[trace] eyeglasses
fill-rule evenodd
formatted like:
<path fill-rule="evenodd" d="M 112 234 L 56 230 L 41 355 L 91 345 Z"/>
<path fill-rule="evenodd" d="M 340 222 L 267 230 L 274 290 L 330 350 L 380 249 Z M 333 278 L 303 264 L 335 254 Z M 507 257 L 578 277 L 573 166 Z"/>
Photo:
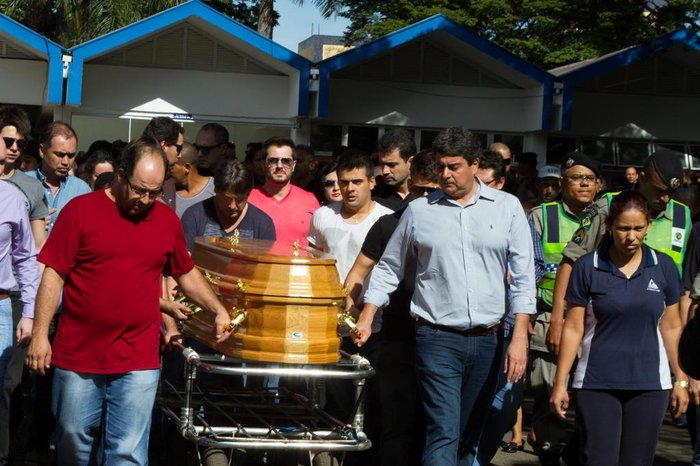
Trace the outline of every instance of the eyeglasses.
<path fill-rule="evenodd" d="M 176 148 L 176 150 L 177 154 L 180 154 L 183 148 L 183 145 L 181 144 L 172 144 L 172 146 Z"/>
<path fill-rule="evenodd" d="M 268 166 L 274 166 L 279 165 L 277 164 L 281 162 L 285 167 L 291 167 L 295 159 L 291 158 L 286 158 L 270 157 L 266 159 L 266 162 Z"/>
<path fill-rule="evenodd" d="M 197 150 L 199 154 L 200 153 L 204 156 L 208 155 L 211 150 L 222 145 L 224 143 L 219 143 L 209 146 L 205 146 L 194 144 L 194 146 Z M 180 150 L 178 150 L 178 154 L 179 153 L 182 147 L 182 145 L 180 145 Z"/>
<path fill-rule="evenodd" d="M 331 188 L 335 186 L 338 182 L 337 180 L 329 179 L 327 181 L 326 179 L 323 183 L 324 188 Z"/>
<path fill-rule="evenodd" d="M 512 158 L 503 158 L 504 165 L 507 166 L 511 165 L 512 160 L 510 159 Z"/>
<path fill-rule="evenodd" d="M 10 149 L 16 142 L 18 150 L 22 150 L 26 149 L 27 145 L 28 144 L 26 139 L 22 139 L 9 137 L 5 137 L 1 138 L 3 139 L 7 148 L 8 149 Z"/>
<path fill-rule="evenodd" d="M 567 175 L 566 178 L 567 178 L 573 183 L 582 183 L 585 179 L 585 181 L 590 183 L 595 181 L 598 177 L 595 175 L 594 175 L 572 174 L 574 175 Z"/>
<path fill-rule="evenodd" d="M 417 197 L 428 195 L 434 192 L 440 188 L 435 187 L 423 186 L 412 186 L 409 190 L 411 194 Z"/>
<path fill-rule="evenodd" d="M 494 179 L 488 180 L 480 180 L 487 186 L 492 186 L 497 181 L 494 177 Z"/>
<path fill-rule="evenodd" d="M 130 190 L 140 199 L 145 196 L 149 196 L 147 197 L 152 200 L 158 198 L 162 193 L 162 189 L 151 190 L 147 190 L 139 187 L 134 187 L 128 179 L 126 179 L 127 184 Z"/>

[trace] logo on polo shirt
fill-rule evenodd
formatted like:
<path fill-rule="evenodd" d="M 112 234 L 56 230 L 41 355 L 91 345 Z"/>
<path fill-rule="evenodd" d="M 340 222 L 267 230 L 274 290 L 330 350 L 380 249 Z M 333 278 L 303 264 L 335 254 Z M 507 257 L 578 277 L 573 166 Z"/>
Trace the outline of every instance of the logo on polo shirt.
<path fill-rule="evenodd" d="M 661 292 L 658 286 L 656 284 L 653 279 L 650 279 L 649 283 L 647 287 L 647 291 Z"/>

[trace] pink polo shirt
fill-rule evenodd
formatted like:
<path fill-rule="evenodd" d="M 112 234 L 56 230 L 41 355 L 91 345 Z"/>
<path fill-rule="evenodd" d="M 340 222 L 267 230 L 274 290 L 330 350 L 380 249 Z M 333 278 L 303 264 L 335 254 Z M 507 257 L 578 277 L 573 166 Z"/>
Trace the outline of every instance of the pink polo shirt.
<path fill-rule="evenodd" d="M 249 195 L 248 201 L 263 211 L 271 217 L 275 226 L 277 242 L 284 242 L 291 245 L 298 240 L 301 247 L 308 247 L 307 236 L 312 215 L 320 206 L 316 198 L 313 194 L 294 185 L 290 185 L 290 189 L 286 196 L 279 201 L 265 192 L 262 186 L 254 188 Z"/>

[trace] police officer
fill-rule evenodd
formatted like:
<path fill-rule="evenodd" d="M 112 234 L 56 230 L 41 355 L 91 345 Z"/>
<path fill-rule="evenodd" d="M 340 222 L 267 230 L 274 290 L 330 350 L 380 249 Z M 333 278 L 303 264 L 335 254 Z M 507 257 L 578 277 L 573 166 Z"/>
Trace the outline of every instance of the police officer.
<path fill-rule="evenodd" d="M 546 343 L 546 335 L 549 328 L 552 307 L 554 284 L 557 269 L 562 258 L 562 252 L 569 240 L 579 228 L 583 219 L 588 216 L 588 211 L 601 187 L 599 164 L 582 153 L 574 152 L 565 157 L 561 179 L 557 178 L 557 187 L 561 182 L 561 199 L 553 202 L 546 202 L 532 209 L 531 219 L 537 234 L 533 241 L 541 243 L 545 265 L 545 274 L 538 284 L 537 316 L 534 325 L 535 333 L 531 341 L 530 356 L 532 361 L 530 379 L 534 399 L 533 416 L 533 428 L 530 433 L 529 440 L 543 465 L 554 464 L 558 465 L 561 447 L 566 435 L 566 426 L 549 409 L 549 399 L 556 370 L 556 355 L 549 352 Z"/>
<path fill-rule="evenodd" d="M 690 209 L 686 206 L 671 199 L 673 192 L 680 187 L 683 177 L 683 170 L 675 152 L 663 148 L 656 151 L 647 159 L 637 188 L 650 204 L 653 221 L 645 240 L 645 244 L 670 256 L 680 271 L 690 235 L 691 226 Z M 605 221 L 613 194 L 601 197 L 589 210 L 589 214 L 582 220 L 582 224 L 562 252 L 563 258 L 557 270 L 549 332 L 547 336 L 547 345 L 550 351 L 557 355 L 564 319 L 564 297 L 574 261 L 584 254 L 592 251 L 598 247 L 605 233 Z M 686 315 L 689 301 L 687 294 L 681 301 L 681 315 Z"/>

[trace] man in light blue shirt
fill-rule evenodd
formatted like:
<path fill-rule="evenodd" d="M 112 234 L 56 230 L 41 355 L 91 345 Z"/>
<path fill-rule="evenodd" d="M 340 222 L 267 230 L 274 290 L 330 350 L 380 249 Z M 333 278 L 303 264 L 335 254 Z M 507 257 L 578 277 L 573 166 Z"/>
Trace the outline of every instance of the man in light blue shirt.
<path fill-rule="evenodd" d="M 516 381 L 523 377 L 527 360 L 527 326 L 530 314 L 535 314 L 535 282 L 532 244 L 527 219 L 517 199 L 511 195 L 489 188 L 475 177 L 479 164 L 480 144 L 476 136 L 460 128 L 448 128 L 440 133 L 433 142 L 440 190 L 409 204 L 380 261 L 374 269 L 364 300 L 365 304 L 357 323 L 360 331 L 353 337 L 357 345 L 363 344 L 371 333 L 371 322 L 377 310 L 388 303 L 390 294 L 402 279 L 407 258 L 414 257 L 417 264 L 415 289 L 411 304 L 411 313 L 416 319 L 416 370 L 427 419 L 427 433 L 423 464 L 440 466 L 466 464 L 470 447 L 463 439 L 474 438 L 475 429 L 479 431 L 491 400 L 498 370 L 506 370 L 508 381 Z M 498 332 L 506 307 L 506 296 L 516 316 L 512 336 L 503 367 L 499 365 Z M 506 273 L 510 270 L 510 283 L 506 285 Z"/>
<path fill-rule="evenodd" d="M 69 174 L 70 170 L 73 168 L 78 144 L 76 132 L 66 123 L 58 121 L 50 123 L 40 137 L 39 144 L 39 150 L 42 161 L 40 167 L 33 171 L 26 173 L 40 181 L 44 189 L 45 198 L 51 213 L 49 222 L 47 226 L 47 235 L 49 234 L 62 208 L 71 200 L 77 196 L 91 192 L 89 185 L 81 179 Z"/>

